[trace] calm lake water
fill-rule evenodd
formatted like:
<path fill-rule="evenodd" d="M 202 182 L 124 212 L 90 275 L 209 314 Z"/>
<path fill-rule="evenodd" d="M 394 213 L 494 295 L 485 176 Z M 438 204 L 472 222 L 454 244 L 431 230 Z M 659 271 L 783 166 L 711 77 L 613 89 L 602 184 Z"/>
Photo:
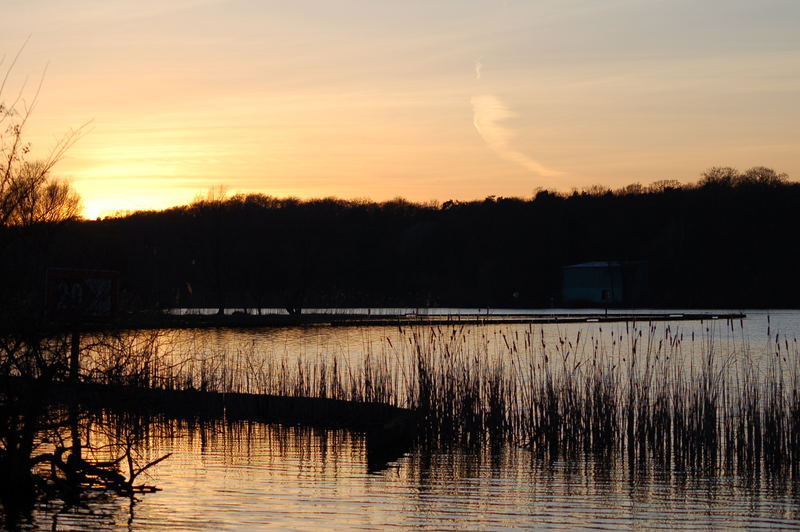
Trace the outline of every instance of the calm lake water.
<path fill-rule="evenodd" d="M 172 434 L 152 437 L 147 452 L 150 458 L 172 451 L 173 456 L 160 464 L 150 480 L 164 491 L 145 495 L 132 509 L 125 498 L 97 501 L 90 506 L 92 513 L 56 515 L 51 507 L 49 517 L 40 516 L 40 525 L 63 529 L 214 530 L 291 529 L 298 530 L 411 528 L 464 530 L 483 529 L 668 528 L 705 529 L 800 528 L 800 493 L 797 485 L 747 478 L 686 475 L 673 471 L 630 469 L 621 464 L 580 461 L 543 462 L 522 449 L 426 451 L 416 449 L 377 472 L 368 472 L 364 439 L 359 434 L 254 424 L 213 427 L 174 426 Z"/>
<path fill-rule="evenodd" d="M 140 451 L 144 462 L 172 452 L 172 456 L 154 468 L 146 482 L 162 489 L 157 493 L 142 495 L 134 505 L 124 498 L 98 498 L 78 513 L 60 513 L 56 503 L 41 507 L 36 514 L 36 527 L 70 530 L 123 529 L 133 530 L 374 529 L 565 529 L 588 528 L 611 529 L 646 528 L 715 529 L 800 528 L 800 482 L 795 478 L 761 472 L 750 476 L 723 475 L 716 471 L 680 471 L 674 464 L 632 463 L 620 456 L 601 461 L 590 457 L 555 460 L 545 459 L 515 445 L 447 449 L 416 447 L 376 471 L 368 466 L 365 435 L 346 431 L 221 422 L 209 425 L 167 422 L 153 426 Z M 381 352 L 389 358 L 406 349 L 409 331 L 392 327 L 350 328 L 313 327 L 280 329 L 165 331 L 162 349 L 214 358 L 223 353 L 246 353 L 248 357 L 283 357 L 289 360 L 335 356 L 347 360 Z M 656 341 L 666 333 L 683 336 L 688 349 L 711 347 L 721 353 L 768 361 L 779 345 L 783 356 L 797 355 L 796 339 L 800 334 L 800 311 L 747 312 L 743 321 L 678 322 L 657 324 L 651 334 Z M 466 348 L 497 356 L 525 325 L 469 327 L 464 334 Z M 536 325 L 541 339 L 557 347 L 560 339 L 617 337 L 626 324 Z"/>

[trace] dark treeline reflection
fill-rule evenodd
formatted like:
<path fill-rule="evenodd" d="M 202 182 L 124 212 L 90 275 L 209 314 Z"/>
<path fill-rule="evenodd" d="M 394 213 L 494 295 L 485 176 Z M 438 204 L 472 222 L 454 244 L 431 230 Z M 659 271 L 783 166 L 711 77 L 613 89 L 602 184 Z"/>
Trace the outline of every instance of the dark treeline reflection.
<path fill-rule="evenodd" d="M 417 204 L 398 199 L 382 203 L 358 200 L 323 199 L 304 201 L 253 194 L 206 200 L 160 212 L 140 212 L 100 221 L 69 222 L 58 227 L 5 228 L 0 236 L 8 260 L 3 265 L 8 280 L 1 290 L 39 302 L 44 267 L 52 265 L 120 270 L 122 302 L 132 309 L 176 307 L 276 307 L 280 308 L 370 306 L 547 306 L 560 303 L 562 266 L 596 260 L 642 260 L 648 263 L 649 294 L 647 303 L 656 306 L 701 307 L 768 307 L 796 305 L 800 293 L 790 246 L 797 229 L 796 205 L 800 204 L 800 185 L 764 167 L 741 173 L 729 168 L 712 168 L 693 186 L 665 180 L 646 187 L 636 184 L 614 191 L 600 187 L 565 194 L 540 190 L 531 199 L 489 197 L 482 201 Z"/>

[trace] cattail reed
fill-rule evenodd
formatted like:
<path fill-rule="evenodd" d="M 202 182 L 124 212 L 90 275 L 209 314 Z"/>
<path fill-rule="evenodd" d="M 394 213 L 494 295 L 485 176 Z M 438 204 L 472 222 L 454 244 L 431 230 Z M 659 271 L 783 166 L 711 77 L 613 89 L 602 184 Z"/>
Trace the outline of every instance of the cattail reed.
<path fill-rule="evenodd" d="M 97 381 L 165 388 L 254 393 L 383 403 L 417 410 L 422 421 L 419 437 L 426 441 L 463 443 L 514 442 L 546 456 L 588 454 L 608 456 L 615 452 L 633 462 L 650 459 L 687 468 L 719 467 L 744 473 L 759 469 L 796 474 L 800 463 L 800 354 L 796 340 L 770 335 L 769 358 L 752 354 L 741 321 L 703 325 L 704 333 L 685 335 L 673 326 L 635 323 L 570 332 L 531 326 L 505 329 L 473 326 L 405 327 L 380 342 L 365 342 L 360 358 L 322 351 L 313 356 L 296 356 L 287 351 L 263 353 L 253 345 L 232 345 L 228 352 L 186 356 L 184 347 L 168 346 L 157 338 L 142 334 L 95 342 L 86 351 L 86 376 Z M 724 339 L 715 341 L 713 326 L 727 327 Z"/>

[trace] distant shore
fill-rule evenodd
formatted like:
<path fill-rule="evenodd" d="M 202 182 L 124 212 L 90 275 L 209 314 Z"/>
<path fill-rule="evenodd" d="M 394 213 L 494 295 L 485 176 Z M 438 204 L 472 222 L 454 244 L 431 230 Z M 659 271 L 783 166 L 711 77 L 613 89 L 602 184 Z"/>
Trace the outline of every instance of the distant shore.
<path fill-rule="evenodd" d="M 443 314 L 412 313 L 384 314 L 350 313 L 327 313 L 313 312 L 293 314 L 252 314 L 240 312 L 217 314 L 191 314 L 147 313 L 132 315 L 111 321 L 82 324 L 79 328 L 83 330 L 124 329 L 177 329 L 281 327 L 344 327 L 391 326 L 494 325 L 593 323 L 673 321 L 693 321 L 739 319 L 745 318 L 746 314 L 739 312 L 657 312 L 637 313 L 629 311 L 610 311 L 606 313 L 601 310 L 595 313 L 491 313 L 487 314 L 473 313 Z M 71 329 L 62 325 L 55 325 L 54 329 Z"/>

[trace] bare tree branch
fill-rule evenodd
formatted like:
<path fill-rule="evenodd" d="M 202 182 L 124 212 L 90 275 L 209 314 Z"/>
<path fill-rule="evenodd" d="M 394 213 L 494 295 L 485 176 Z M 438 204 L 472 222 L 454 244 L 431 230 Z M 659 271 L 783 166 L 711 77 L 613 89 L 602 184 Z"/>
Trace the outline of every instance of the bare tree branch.
<path fill-rule="evenodd" d="M 42 159 L 29 161 L 30 145 L 24 138 L 25 128 L 39 100 L 47 69 L 44 69 L 30 103 L 23 97 L 27 79 L 14 100 L 9 105 L 3 104 L 3 95 L 13 69 L 26 44 L 27 39 L 6 70 L 0 83 L 0 124 L 6 123 L 4 129 L 0 130 L 0 227 L 11 225 L 31 225 L 37 223 L 54 223 L 79 217 L 82 209 L 80 197 L 68 182 L 51 178 L 51 171 L 67 152 L 86 132 L 90 121 L 75 129 L 70 130 L 57 140 L 47 156 Z"/>

